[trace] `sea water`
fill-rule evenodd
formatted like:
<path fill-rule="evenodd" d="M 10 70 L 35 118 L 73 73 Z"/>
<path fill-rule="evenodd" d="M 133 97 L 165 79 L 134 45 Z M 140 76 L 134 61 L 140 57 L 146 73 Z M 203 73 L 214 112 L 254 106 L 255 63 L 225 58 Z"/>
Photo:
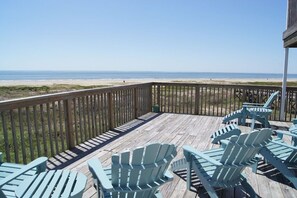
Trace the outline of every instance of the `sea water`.
<path fill-rule="evenodd" d="M 67 79 L 120 79 L 124 80 L 129 79 L 197 79 L 201 78 L 206 79 L 269 79 L 282 79 L 282 74 L 270 73 L 227 73 L 205 72 L 140 72 L 110 71 L 0 71 L 0 80 L 53 80 L 58 79 L 62 80 Z M 288 74 L 288 78 L 292 78 L 297 79 L 297 74 Z"/>

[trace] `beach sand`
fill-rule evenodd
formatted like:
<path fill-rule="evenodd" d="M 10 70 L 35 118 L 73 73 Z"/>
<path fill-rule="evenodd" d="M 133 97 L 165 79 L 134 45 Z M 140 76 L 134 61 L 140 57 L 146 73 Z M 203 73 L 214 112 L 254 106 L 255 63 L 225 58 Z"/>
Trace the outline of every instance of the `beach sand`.
<path fill-rule="evenodd" d="M 220 84 L 232 84 L 250 82 L 282 82 L 282 79 L 226 79 L 205 79 L 201 78 L 197 79 L 152 79 L 146 78 L 148 79 L 74 79 L 52 80 L 0 80 L 0 86 L 14 86 L 18 85 L 31 86 L 41 86 L 59 84 L 80 85 L 84 86 L 97 85 L 106 85 L 113 86 L 117 85 L 134 84 L 152 82 L 180 82 L 197 83 Z M 297 81 L 297 79 L 288 79 L 288 81 Z"/>

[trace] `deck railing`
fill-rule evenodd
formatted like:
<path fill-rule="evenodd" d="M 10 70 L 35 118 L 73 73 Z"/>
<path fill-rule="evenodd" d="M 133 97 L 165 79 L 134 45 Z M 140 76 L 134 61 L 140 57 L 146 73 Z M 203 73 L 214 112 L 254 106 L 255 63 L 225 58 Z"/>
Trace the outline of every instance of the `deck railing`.
<path fill-rule="evenodd" d="M 174 83 L 153 83 L 153 105 L 158 105 L 161 112 L 180 113 L 214 116 L 224 116 L 242 107 L 242 103 L 245 102 L 264 103 L 273 92 L 277 91 L 281 91 L 281 87 L 271 86 L 259 86 L 237 85 L 209 84 Z M 285 121 L 290 121 L 296 117 L 297 109 L 296 110 L 297 98 L 297 88 L 293 87 L 287 87 Z M 279 96 L 274 102 L 272 106 L 273 112 L 269 119 L 271 120 L 280 121 L 280 115 L 281 93 Z"/>
<path fill-rule="evenodd" d="M 219 116 L 223 116 L 237 109 L 241 108 L 242 102 L 257 102 L 262 103 L 275 91 L 280 90 L 280 87 L 264 86 L 228 85 L 200 84 L 182 83 L 146 83 L 140 84 L 107 88 L 92 89 L 31 97 L 0 102 L 0 151 L 4 152 L 5 161 L 26 163 L 34 159 L 39 156 L 53 156 L 92 138 L 104 133 L 109 130 L 117 127 L 151 111 L 153 106 L 158 106 L 161 112 L 179 113 L 200 115 Z M 286 108 L 286 122 L 296 117 L 297 88 L 287 87 Z M 280 120 L 280 95 L 273 104 L 273 113 L 270 120 Z"/>
<path fill-rule="evenodd" d="M 0 123 L 0 150 L 4 153 L 5 161 L 20 162 L 26 163 L 40 156 L 53 156 L 85 141 L 147 113 L 151 110 L 151 87 L 151 83 L 117 87 L 76 91 L 25 98 L 0 102 L 0 112 L 1 116 Z"/>

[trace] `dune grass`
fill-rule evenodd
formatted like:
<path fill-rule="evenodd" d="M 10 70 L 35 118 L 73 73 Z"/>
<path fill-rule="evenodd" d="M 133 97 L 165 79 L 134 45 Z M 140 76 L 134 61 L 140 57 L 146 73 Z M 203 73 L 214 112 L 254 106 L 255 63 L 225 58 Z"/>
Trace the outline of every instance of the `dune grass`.
<path fill-rule="evenodd" d="M 65 91 L 69 91 L 85 89 L 107 87 L 111 85 L 93 85 L 87 86 L 68 84 L 53 84 L 55 85 L 45 86 L 29 86 L 25 85 L 9 86 L 0 86 L 0 101 L 11 99 L 27 97 L 37 95 L 47 94 L 52 93 L 56 93 Z"/>

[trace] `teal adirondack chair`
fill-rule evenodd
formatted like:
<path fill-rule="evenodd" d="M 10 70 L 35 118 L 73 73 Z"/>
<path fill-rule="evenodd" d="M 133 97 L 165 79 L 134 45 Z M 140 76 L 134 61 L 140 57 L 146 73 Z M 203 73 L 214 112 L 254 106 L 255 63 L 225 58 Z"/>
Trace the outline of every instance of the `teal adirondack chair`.
<path fill-rule="evenodd" d="M 290 169 L 289 171 L 289 167 L 296 167 L 297 163 L 297 149 L 296 140 L 292 145 L 288 144 L 283 140 L 283 136 L 286 135 L 291 136 L 292 139 L 297 139 L 297 135 L 291 132 L 285 131 L 274 131 L 277 133 L 277 137 L 275 138 L 268 144 L 260 150 L 260 154 L 264 157 L 265 161 L 268 162 L 267 161 L 280 171 L 294 186 L 297 190 L 297 178 L 294 173 Z"/>
<path fill-rule="evenodd" d="M 38 173 L 42 172 L 46 170 L 46 163 L 47 159 L 46 157 L 42 157 L 38 158 L 30 163 L 26 165 L 11 163 L 6 163 L 2 162 L 2 153 L 0 153 L 0 189 L 1 187 L 0 193 L 0 197 L 15 197 L 15 191 L 19 186 L 22 181 Z"/>
<path fill-rule="evenodd" d="M 50 170 L 34 175 L 29 178 L 25 179 L 23 183 L 15 190 L 16 197 L 23 198 L 29 198 L 27 197 L 38 198 L 40 197 L 45 198 L 82 198 L 83 194 L 87 181 L 87 177 L 81 173 L 75 171 L 63 170 Z"/>
<path fill-rule="evenodd" d="M 161 193 L 158 191 L 158 187 L 173 179 L 173 177 L 167 169 L 171 161 L 176 155 L 176 147 L 171 144 L 164 144 L 154 143 L 156 144 L 151 144 L 145 147 L 138 148 L 133 151 L 127 151 L 120 154 L 116 154 L 112 155 L 112 163 L 110 168 L 103 168 L 99 160 L 95 159 L 88 161 L 89 169 L 92 174 L 94 179 L 94 183 L 98 193 L 98 197 L 150 197 L 161 197 Z"/>
<path fill-rule="evenodd" d="M 50 197 L 56 198 L 58 197 L 81 198 L 85 187 L 87 182 L 87 178 L 83 174 L 74 171 L 64 170 L 56 170 L 46 171 L 46 163 L 48 159 L 47 157 L 40 157 L 26 165 L 11 163 L 0 163 L 0 198 L 11 197 L 18 197 L 22 198 L 33 197 L 41 197 L 45 198 Z M 2 159 L 2 154 L 0 154 L 0 159 Z"/>
<path fill-rule="evenodd" d="M 267 128 L 269 128 L 270 124 L 268 120 L 268 116 L 270 116 L 272 112 L 271 107 L 272 104 L 277 97 L 279 93 L 279 91 L 277 91 L 270 95 L 270 96 L 267 101 L 263 104 L 255 103 L 243 103 L 243 108 L 233 112 L 227 115 L 223 118 L 223 122 L 224 124 L 234 119 L 238 119 L 238 124 L 241 125 L 245 125 L 246 121 L 246 118 L 249 117 L 260 122 L 262 124 Z"/>
<path fill-rule="evenodd" d="M 212 198 L 218 197 L 215 191 L 215 187 L 222 188 L 229 188 L 241 185 L 245 188 L 246 192 L 252 197 L 256 197 L 256 194 L 252 187 L 250 186 L 242 173 L 246 166 L 251 166 L 258 161 L 255 156 L 263 146 L 265 146 L 271 139 L 272 129 L 263 129 L 246 134 L 242 134 L 238 136 L 235 135 L 231 136 L 229 140 L 224 140 L 223 147 L 200 152 L 189 146 L 183 146 L 185 158 L 172 163 L 172 170 L 175 171 L 187 168 L 187 188 L 190 189 L 192 181 L 191 176 L 191 171 L 194 170 L 205 189 Z"/>

